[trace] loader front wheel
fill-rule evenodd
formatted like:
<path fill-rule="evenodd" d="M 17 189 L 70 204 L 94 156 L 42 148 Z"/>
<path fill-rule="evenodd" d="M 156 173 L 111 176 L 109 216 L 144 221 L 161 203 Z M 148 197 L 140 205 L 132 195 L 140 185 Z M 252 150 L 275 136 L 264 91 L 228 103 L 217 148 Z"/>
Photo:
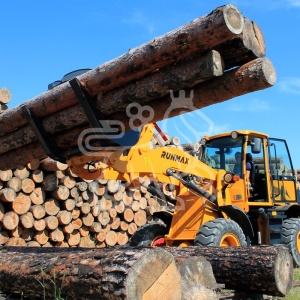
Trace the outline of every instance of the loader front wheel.
<path fill-rule="evenodd" d="M 245 246 L 247 245 L 245 236 L 241 228 L 235 221 L 228 219 L 223 219 L 222 218 L 209 221 L 202 225 L 197 233 L 194 243 L 196 244 L 194 245 L 205 246 Z"/>
<path fill-rule="evenodd" d="M 295 266 L 300 266 L 300 219 L 296 218 L 290 218 L 283 221 L 282 232 L 282 241 L 285 246 L 289 249 L 294 261 Z"/>
<path fill-rule="evenodd" d="M 130 246 L 164 246 L 165 244 L 165 237 L 163 237 L 167 234 L 167 230 L 166 225 L 162 224 L 154 223 L 152 224 L 147 224 L 141 227 L 135 232 L 131 238 L 130 242 Z"/>

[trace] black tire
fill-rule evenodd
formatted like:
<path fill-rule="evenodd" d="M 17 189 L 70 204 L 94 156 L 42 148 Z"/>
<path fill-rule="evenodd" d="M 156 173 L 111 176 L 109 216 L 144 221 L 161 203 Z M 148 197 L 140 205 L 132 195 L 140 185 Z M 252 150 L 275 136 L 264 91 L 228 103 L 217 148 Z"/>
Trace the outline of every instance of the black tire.
<path fill-rule="evenodd" d="M 135 232 L 131 238 L 130 242 L 130 246 L 152 246 L 153 241 L 154 241 L 158 238 L 163 236 L 168 233 L 166 226 L 166 225 L 162 224 L 155 223 L 151 224 L 147 224 L 141 227 Z"/>
<path fill-rule="evenodd" d="M 300 219 L 296 218 L 291 218 L 283 221 L 282 231 L 282 243 L 289 249 L 294 261 L 294 265 L 296 266 L 300 266 Z"/>
<path fill-rule="evenodd" d="M 195 245 L 202 246 L 245 246 L 247 245 L 245 236 L 241 228 L 235 221 L 228 219 L 219 218 L 211 221 L 209 221 L 202 225 L 197 233 L 195 240 Z"/>

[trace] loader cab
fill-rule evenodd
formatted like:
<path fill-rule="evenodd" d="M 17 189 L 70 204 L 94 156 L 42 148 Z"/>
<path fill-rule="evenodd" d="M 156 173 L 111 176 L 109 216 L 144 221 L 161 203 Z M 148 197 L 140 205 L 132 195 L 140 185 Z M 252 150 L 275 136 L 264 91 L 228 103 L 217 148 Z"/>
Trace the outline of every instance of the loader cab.
<path fill-rule="evenodd" d="M 232 203 L 247 211 L 250 206 L 278 206 L 289 205 L 293 203 L 297 203 L 296 186 L 296 180 L 288 148 L 285 140 L 272 138 L 262 133 L 246 130 L 229 132 L 211 137 L 206 137 L 200 141 L 201 147 L 200 160 L 217 170 L 222 169 L 240 176 L 240 180 L 231 187 Z M 251 168 L 250 173 L 247 167 L 247 157 Z"/>

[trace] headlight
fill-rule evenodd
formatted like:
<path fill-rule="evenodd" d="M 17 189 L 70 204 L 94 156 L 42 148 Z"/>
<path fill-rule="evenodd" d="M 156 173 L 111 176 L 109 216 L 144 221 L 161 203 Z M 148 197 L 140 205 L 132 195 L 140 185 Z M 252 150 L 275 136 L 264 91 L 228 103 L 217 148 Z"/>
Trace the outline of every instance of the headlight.
<path fill-rule="evenodd" d="M 235 182 L 239 180 L 241 178 L 238 175 L 230 173 L 226 173 L 224 176 L 224 180 L 226 184 L 227 182 L 227 184 Z"/>
<path fill-rule="evenodd" d="M 232 139 L 236 139 L 238 137 L 238 133 L 236 131 L 232 131 L 231 133 L 231 137 Z"/>

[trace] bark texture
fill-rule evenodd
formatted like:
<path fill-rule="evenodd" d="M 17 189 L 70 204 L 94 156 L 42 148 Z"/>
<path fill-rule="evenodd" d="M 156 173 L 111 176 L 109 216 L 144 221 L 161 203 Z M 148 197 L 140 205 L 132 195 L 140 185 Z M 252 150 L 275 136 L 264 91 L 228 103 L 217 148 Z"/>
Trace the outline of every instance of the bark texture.
<path fill-rule="evenodd" d="M 288 293 L 292 286 L 293 274 L 293 260 L 287 248 L 282 246 L 254 246 L 250 247 L 191 247 L 180 249 L 171 247 L 166 249 L 176 257 L 183 255 L 192 257 L 197 256 L 203 256 L 211 264 L 215 278 L 218 283 L 224 283 L 227 289 L 233 289 L 237 291 L 260 294 L 264 293 L 268 295 L 280 296 L 284 296 Z"/>
<path fill-rule="evenodd" d="M 9 292 L 14 291 L 23 292 L 25 296 L 31 299 L 43 299 L 44 293 L 47 299 L 55 299 L 53 280 L 57 289 L 61 289 L 61 296 L 70 299 L 165 299 L 173 300 L 181 299 L 181 278 L 172 255 L 163 249 L 80 249 L 61 249 L 47 248 L 49 249 L 8 247 L 0 249 L 0 282 L 1 290 Z"/>

